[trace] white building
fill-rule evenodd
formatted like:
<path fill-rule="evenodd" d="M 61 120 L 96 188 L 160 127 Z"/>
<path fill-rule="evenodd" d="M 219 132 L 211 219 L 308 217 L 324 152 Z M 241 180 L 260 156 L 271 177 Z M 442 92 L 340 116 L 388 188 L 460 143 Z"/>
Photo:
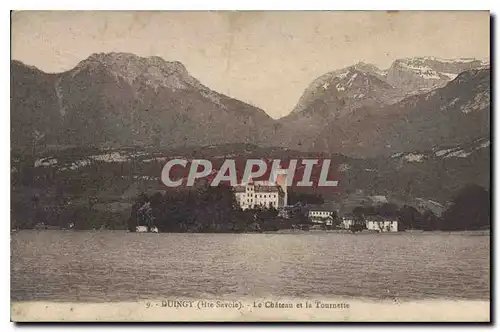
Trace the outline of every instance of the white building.
<path fill-rule="evenodd" d="M 308 216 L 312 223 L 319 223 L 328 225 L 332 225 L 333 223 L 333 219 L 337 213 L 334 211 L 319 209 L 314 209 L 309 211 Z"/>
<path fill-rule="evenodd" d="M 263 181 L 259 182 L 251 182 L 245 185 L 238 186 L 234 187 L 236 200 L 242 209 L 263 208 L 279 208 L 286 205 L 286 193 L 280 185 L 270 183 L 268 182 Z"/>
<path fill-rule="evenodd" d="M 286 170 L 277 170 L 276 182 L 262 181 L 253 181 L 251 180 L 240 185 L 234 187 L 235 195 L 236 200 L 242 209 L 263 208 L 270 208 L 272 207 L 278 209 L 288 205 L 287 180 Z"/>
<path fill-rule="evenodd" d="M 379 232 L 398 232 L 398 222 L 396 218 L 392 219 L 386 218 L 379 216 L 364 216 L 366 229 Z M 341 227 L 345 229 L 350 229 L 351 226 L 355 225 L 355 216 L 351 214 L 347 214 L 342 217 Z"/>
<path fill-rule="evenodd" d="M 355 221 L 355 219 L 354 215 L 350 214 L 347 214 L 342 217 L 341 227 L 345 229 L 350 229 L 351 226 L 354 225 Z"/>
<path fill-rule="evenodd" d="M 148 230 L 147 226 L 143 226 L 139 225 L 140 226 L 136 226 L 136 232 L 140 233 L 147 232 L 148 232 Z M 157 233 L 158 233 L 158 228 L 156 227 L 152 227 L 150 231 L 150 232 Z"/>
<path fill-rule="evenodd" d="M 148 232 L 147 227 L 148 226 L 142 226 L 138 225 L 140 226 L 136 226 L 136 232 L 140 233 L 144 232 Z"/>
<path fill-rule="evenodd" d="M 391 219 L 378 216 L 371 216 L 366 218 L 366 229 L 381 232 L 398 232 L 398 223 L 397 219 Z"/>

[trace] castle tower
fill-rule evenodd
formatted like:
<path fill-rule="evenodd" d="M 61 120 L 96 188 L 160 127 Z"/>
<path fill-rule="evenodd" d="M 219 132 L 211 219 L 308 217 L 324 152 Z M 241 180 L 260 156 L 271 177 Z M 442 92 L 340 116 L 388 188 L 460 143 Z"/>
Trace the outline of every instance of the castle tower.
<path fill-rule="evenodd" d="M 288 206 L 288 201 L 287 182 L 287 170 L 283 169 L 279 169 L 281 170 L 277 170 L 276 175 L 277 173 L 276 181 L 277 185 L 279 185 L 283 191 L 284 193 L 284 199 L 283 204 L 284 206 Z"/>

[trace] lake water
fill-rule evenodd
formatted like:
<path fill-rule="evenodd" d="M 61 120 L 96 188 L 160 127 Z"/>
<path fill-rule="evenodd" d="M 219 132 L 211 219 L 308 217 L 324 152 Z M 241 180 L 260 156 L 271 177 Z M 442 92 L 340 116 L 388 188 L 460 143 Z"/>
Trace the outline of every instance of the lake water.
<path fill-rule="evenodd" d="M 345 234 L 323 233 L 297 234 L 142 234 L 119 231 L 87 232 L 57 231 L 22 231 L 11 235 L 11 300 L 16 301 L 90 301 L 94 302 L 129 301 L 175 297 L 215 298 L 220 297 L 338 297 L 384 299 L 474 299 L 489 300 L 490 286 L 490 236 L 440 233 L 412 234 L 408 233 L 388 234 Z"/>

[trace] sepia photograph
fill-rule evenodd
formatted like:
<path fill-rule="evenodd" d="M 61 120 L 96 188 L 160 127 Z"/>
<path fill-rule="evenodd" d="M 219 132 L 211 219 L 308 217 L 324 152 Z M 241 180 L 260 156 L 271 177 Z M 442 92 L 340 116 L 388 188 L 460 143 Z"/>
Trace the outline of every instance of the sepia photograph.
<path fill-rule="evenodd" d="M 491 122 L 490 11 L 11 11 L 10 98 L 10 318 L 16 322 L 491 322 Z"/>

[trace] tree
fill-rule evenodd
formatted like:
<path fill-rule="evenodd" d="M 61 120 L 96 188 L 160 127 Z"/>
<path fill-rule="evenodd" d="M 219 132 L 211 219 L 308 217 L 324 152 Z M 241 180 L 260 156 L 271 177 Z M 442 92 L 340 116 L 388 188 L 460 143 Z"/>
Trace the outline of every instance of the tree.
<path fill-rule="evenodd" d="M 305 204 L 322 204 L 324 203 L 324 199 L 322 195 L 321 194 L 302 192 L 295 191 L 291 188 L 288 193 L 288 204 L 293 205 L 300 202 L 300 203 Z"/>
<path fill-rule="evenodd" d="M 365 213 L 368 212 L 368 214 L 372 214 L 372 209 L 368 209 L 368 211 L 365 207 L 359 206 L 353 209 L 352 213 L 354 217 L 354 222 L 349 228 L 353 233 L 361 231 L 366 228 L 366 224 Z"/>
<path fill-rule="evenodd" d="M 157 223 L 158 223 L 165 218 L 164 210 L 164 206 L 165 204 L 163 195 L 159 192 L 156 192 L 151 198 L 150 200 L 151 216 L 148 221 L 147 225 L 148 227 L 148 231 L 151 231 L 152 228 L 157 227 Z"/>
<path fill-rule="evenodd" d="M 136 231 L 137 223 L 136 217 L 137 215 L 138 204 L 137 203 L 133 205 L 132 208 L 131 214 L 127 222 L 127 228 L 130 232 L 134 232 Z"/>
<path fill-rule="evenodd" d="M 338 211 L 334 211 L 334 213 L 332 215 L 332 228 L 337 228 L 341 225 L 342 221 L 342 220 L 339 216 L 337 212 Z"/>
<path fill-rule="evenodd" d="M 398 214 L 399 210 L 397 205 L 392 203 L 385 203 L 381 205 L 376 209 L 378 215 L 389 218 L 394 217 L 396 217 Z"/>
<path fill-rule="evenodd" d="M 401 229 L 421 229 L 421 224 L 422 216 L 419 211 L 415 208 L 414 207 L 405 205 L 400 209 L 399 213 L 398 218 L 401 224 Z"/>
<path fill-rule="evenodd" d="M 138 225 L 140 225 L 140 220 L 139 216 L 140 214 L 139 210 L 143 207 L 146 202 L 149 202 L 149 198 L 148 195 L 143 192 L 143 193 L 139 194 L 135 203 L 133 204 L 131 214 L 127 222 L 127 229 L 131 232 L 135 232 Z"/>
<path fill-rule="evenodd" d="M 421 225 L 421 229 L 428 231 L 441 229 L 441 225 L 440 218 L 437 217 L 431 210 L 427 209 L 422 215 Z"/>
<path fill-rule="evenodd" d="M 478 185 L 471 184 L 466 186 L 457 192 L 450 207 L 443 215 L 443 224 L 442 226 L 444 230 L 472 230 L 488 228 L 490 227 L 490 198 L 489 191 Z"/>
<path fill-rule="evenodd" d="M 137 225 L 144 226 L 146 226 L 148 231 L 151 231 L 152 228 L 155 227 L 155 221 L 156 219 L 154 214 L 153 213 L 153 208 L 151 203 L 152 202 L 148 200 L 147 202 L 143 203 L 139 203 L 136 212 L 136 217 Z"/>

